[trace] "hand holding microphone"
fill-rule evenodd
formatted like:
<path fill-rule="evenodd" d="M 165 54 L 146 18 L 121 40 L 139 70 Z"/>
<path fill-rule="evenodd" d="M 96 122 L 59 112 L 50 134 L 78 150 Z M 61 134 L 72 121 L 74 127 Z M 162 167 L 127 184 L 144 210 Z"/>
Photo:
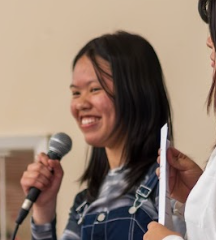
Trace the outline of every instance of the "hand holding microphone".
<path fill-rule="evenodd" d="M 38 225 L 53 219 L 51 219 L 55 214 L 55 210 L 57 194 L 58 193 L 63 175 L 63 171 L 59 162 L 54 160 L 59 160 L 66 154 L 70 151 L 72 144 L 70 137 L 63 133 L 57 133 L 51 137 L 49 144 L 49 150 L 47 154 L 43 153 L 40 154 L 37 161 L 29 165 L 27 171 L 23 175 L 21 180 L 21 184 L 24 191 L 27 195 L 21 209 L 18 217 L 16 221 L 17 224 L 21 224 L 27 215 L 32 206 L 35 201 L 36 203 L 34 209 L 33 217 L 35 221 L 39 220 Z"/>

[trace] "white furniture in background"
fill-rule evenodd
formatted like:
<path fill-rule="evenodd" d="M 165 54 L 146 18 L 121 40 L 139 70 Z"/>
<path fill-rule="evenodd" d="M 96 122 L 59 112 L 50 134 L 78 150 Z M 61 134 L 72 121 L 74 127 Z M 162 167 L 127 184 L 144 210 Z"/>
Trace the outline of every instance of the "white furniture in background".
<path fill-rule="evenodd" d="M 10 157 L 10 152 L 14 150 L 25 150 L 30 149 L 28 150 L 33 150 L 34 154 L 35 155 L 43 151 L 43 152 L 47 152 L 48 146 L 49 136 L 10 136 L 6 137 L 0 137 L 0 193 L 1 191 L 0 198 L 0 226 L 1 240 L 7 240 L 6 235 L 7 234 L 6 227 L 7 229 L 6 222 L 6 182 L 5 169 L 6 159 L 9 155 Z"/>

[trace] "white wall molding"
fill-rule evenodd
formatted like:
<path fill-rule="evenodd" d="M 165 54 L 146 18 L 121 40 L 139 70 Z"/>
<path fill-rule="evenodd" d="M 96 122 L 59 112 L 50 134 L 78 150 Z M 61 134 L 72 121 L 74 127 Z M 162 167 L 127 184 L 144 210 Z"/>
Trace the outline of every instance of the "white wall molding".
<path fill-rule="evenodd" d="M 35 154 L 37 154 L 40 152 L 47 152 L 48 146 L 48 144 L 50 136 L 46 135 L 48 136 L 14 136 L 4 137 L 0 137 L 0 156 L 4 156 L 9 154 L 11 150 L 12 150 L 33 149 Z"/>

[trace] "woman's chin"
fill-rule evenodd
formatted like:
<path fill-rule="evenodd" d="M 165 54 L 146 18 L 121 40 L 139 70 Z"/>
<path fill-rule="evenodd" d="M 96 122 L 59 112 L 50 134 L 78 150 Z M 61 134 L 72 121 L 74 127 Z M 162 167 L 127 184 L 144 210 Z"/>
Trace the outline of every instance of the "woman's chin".
<path fill-rule="evenodd" d="M 85 138 L 85 140 L 87 144 L 92 146 L 95 147 L 104 147 L 103 144 L 100 143 L 102 142 L 95 139 L 87 138 Z"/>

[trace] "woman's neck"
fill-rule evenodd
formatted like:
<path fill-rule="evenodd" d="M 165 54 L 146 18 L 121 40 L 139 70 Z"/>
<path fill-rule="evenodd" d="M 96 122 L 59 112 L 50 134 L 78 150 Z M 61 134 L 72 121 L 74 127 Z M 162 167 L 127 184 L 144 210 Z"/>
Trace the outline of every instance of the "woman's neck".
<path fill-rule="evenodd" d="M 122 165 L 123 163 L 124 165 L 123 152 L 123 144 L 120 144 L 120 145 L 112 147 L 112 148 L 107 147 L 105 148 L 106 152 L 110 167 L 110 169 L 113 169 L 118 167 Z"/>

